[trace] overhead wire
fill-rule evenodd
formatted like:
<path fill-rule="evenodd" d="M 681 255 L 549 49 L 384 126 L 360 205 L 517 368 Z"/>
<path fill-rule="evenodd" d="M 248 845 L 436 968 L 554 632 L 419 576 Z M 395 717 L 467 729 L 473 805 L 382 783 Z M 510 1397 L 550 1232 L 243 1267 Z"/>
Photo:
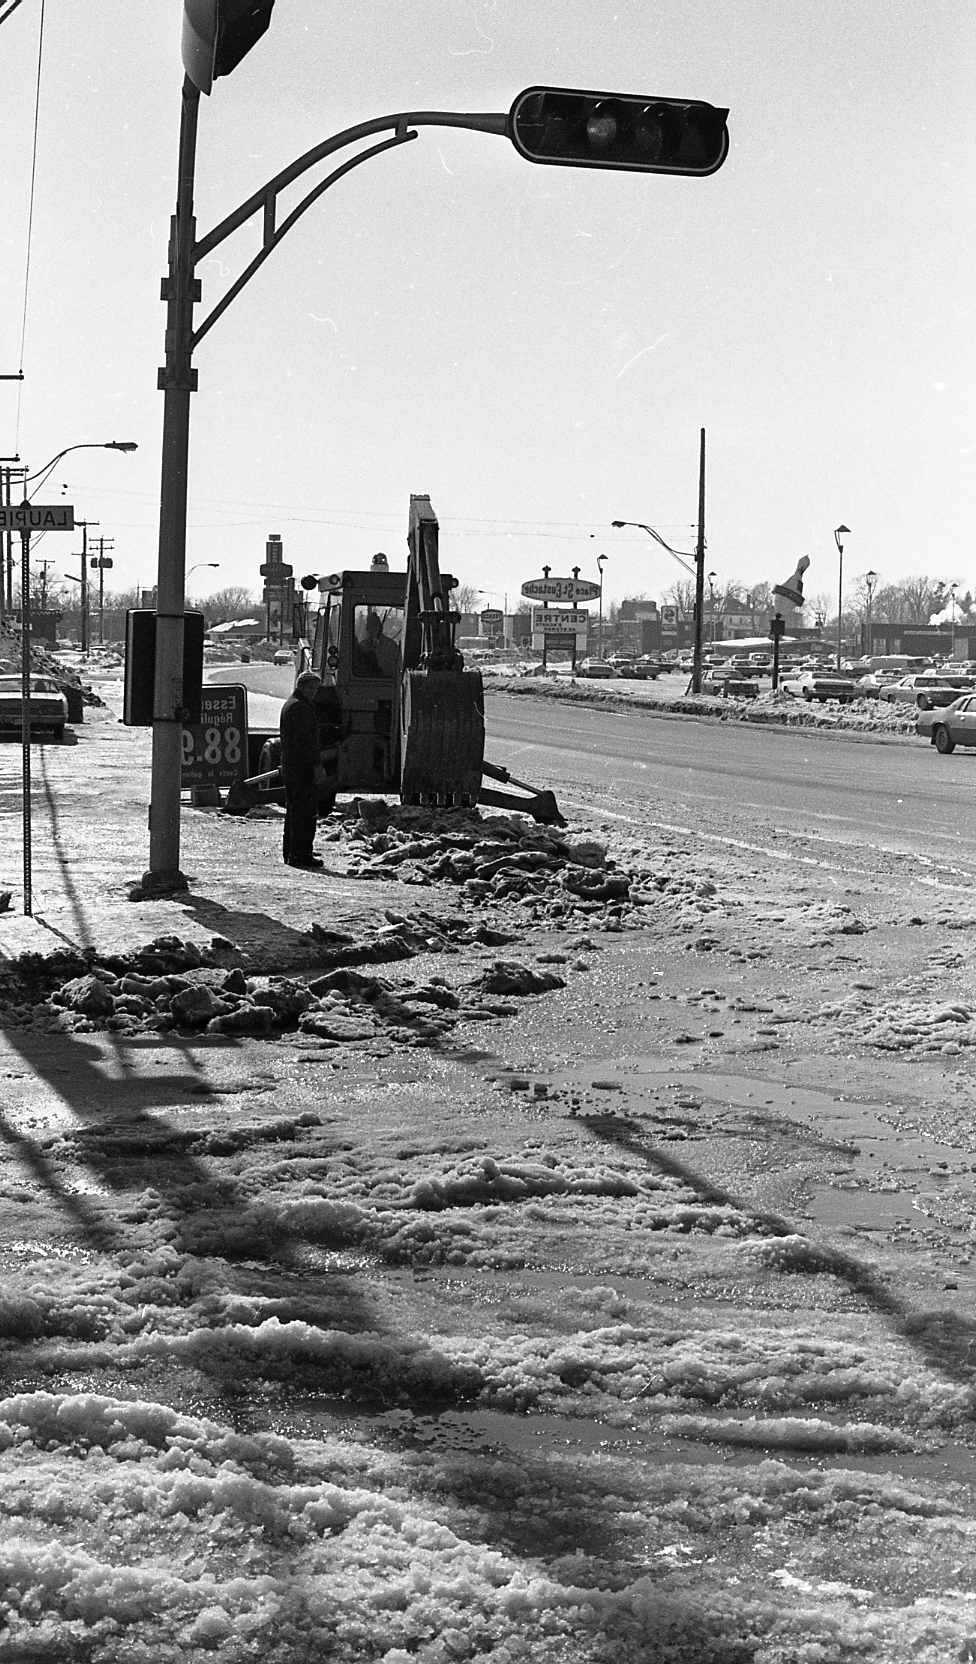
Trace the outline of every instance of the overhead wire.
<path fill-rule="evenodd" d="M 28 308 L 37 163 L 40 97 L 46 0 L 41 0 L 39 25 L 31 167 L 26 253 L 24 277 L 24 296 L 20 351 L 19 370 L 22 378 L 23 374 Z M 15 437 L 14 450 L 18 451 L 23 389 L 23 378 L 18 386 L 15 422 Z M 8 10 L 0 16 L 0 22 L 5 21 L 19 2 L 14 0 Z"/>

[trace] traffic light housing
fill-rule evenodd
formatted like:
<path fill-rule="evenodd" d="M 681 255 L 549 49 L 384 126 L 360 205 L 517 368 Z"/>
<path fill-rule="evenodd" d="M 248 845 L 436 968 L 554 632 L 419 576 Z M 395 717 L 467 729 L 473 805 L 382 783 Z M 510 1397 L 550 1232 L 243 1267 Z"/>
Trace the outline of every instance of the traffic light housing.
<path fill-rule="evenodd" d="M 729 152 L 728 111 L 704 102 L 532 86 L 517 97 L 509 114 L 509 135 L 520 154 L 529 161 L 557 165 L 698 176 L 706 176 L 718 170 Z"/>
<path fill-rule="evenodd" d="M 156 612 L 149 609 L 130 609 L 126 615 L 126 645 L 124 679 L 123 724 L 130 726 L 153 726 L 154 707 Z M 187 724 L 200 723 L 203 673 L 204 616 L 195 610 L 184 613 L 182 693 L 184 714 L 180 720 Z"/>
<path fill-rule="evenodd" d="M 214 79 L 231 73 L 268 28 L 275 0 L 185 0 L 182 37 L 182 59 L 187 76 L 200 92 L 210 95 Z"/>

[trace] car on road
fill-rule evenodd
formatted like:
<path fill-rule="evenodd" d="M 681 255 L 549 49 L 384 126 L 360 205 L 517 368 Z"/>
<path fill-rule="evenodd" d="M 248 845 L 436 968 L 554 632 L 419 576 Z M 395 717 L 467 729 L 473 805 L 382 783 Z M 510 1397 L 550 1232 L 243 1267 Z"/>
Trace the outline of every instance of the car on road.
<path fill-rule="evenodd" d="M 576 675 L 586 678 L 596 678 L 613 679 L 618 677 L 620 673 L 609 661 L 586 658 L 577 666 Z"/>
<path fill-rule="evenodd" d="M 779 686 L 781 691 L 803 699 L 807 702 L 836 700 L 842 703 L 849 703 L 858 697 L 857 686 L 852 677 L 834 670 L 805 668 L 780 678 Z"/>
<path fill-rule="evenodd" d="M 294 655 L 291 651 L 284 649 L 278 649 L 274 653 L 272 662 L 276 665 L 287 665 L 294 664 Z"/>
<path fill-rule="evenodd" d="M 959 745 L 976 746 L 976 693 L 971 692 L 958 697 L 949 707 L 921 711 L 916 720 L 916 732 L 922 737 L 928 737 L 940 754 L 949 754 Z"/>
<path fill-rule="evenodd" d="M 49 731 L 57 741 L 63 741 L 68 712 L 68 701 L 53 678 L 37 675 L 30 675 L 29 722 L 31 733 Z M 21 675 L 0 675 L 0 734 L 21 734 L 23 729 L 23 704 Z"/>
<path fill-rule="evenodd" d="M 949 706 L 964 692 L 971 690 L 976 685 L 970 676 L 942 675 L 929 671 L 904 676 L 878 689 L 878 698 L 889 703 L 904 703 L 915 704 L 920 711 Z"/>

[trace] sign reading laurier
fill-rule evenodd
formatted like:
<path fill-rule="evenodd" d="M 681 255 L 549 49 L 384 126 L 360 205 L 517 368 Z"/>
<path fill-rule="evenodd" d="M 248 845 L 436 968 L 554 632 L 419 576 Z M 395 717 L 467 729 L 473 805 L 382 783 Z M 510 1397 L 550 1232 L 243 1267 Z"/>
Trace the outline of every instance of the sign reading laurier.
<path fill-rule="evenodd" d="M 15 532 L 71 531 L 75 530 L 73 505 L 60 504 L 52 505 L 43 505 L 31 503 L 16 505 L 0 506 L 0 531 Z"/>

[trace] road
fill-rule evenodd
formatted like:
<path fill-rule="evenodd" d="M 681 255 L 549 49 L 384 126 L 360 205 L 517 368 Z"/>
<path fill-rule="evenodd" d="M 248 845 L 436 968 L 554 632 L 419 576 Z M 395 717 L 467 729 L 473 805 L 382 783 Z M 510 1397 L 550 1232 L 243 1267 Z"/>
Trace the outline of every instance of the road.
<path fill-rule="evenodd" d="M 758 845 L 764 854 L 783 855 L 782 839 L 814 861 L 854 871 L 889 860 L 902 867 L 907 860 L 953 886 L 976 886 L 976 758 L 964 751 L 942 758 L 931 747 L 910 739 L 894 740 L 605 709 L 530 696 L 490 695 L 487 701 L 488 756 L 534 784 L 552 787 L 566 807 L 584 807 L 641 826 L 696 828 L 707 838 Z"/>

